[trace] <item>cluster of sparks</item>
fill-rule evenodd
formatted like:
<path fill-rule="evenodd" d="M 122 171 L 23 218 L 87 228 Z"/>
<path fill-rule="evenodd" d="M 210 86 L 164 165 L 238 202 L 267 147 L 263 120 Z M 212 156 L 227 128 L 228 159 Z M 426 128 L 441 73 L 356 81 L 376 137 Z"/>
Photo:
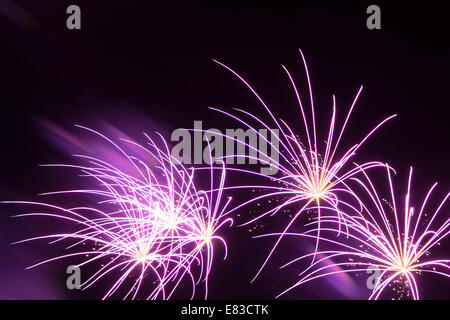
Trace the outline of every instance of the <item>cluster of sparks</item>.
<path fill-rule="evenodd" d="M 194 298 L 196 285 L 205 281 L 205 298 L 208 292 L 208 277 L 211 271 L 214 254 L 213 240 L 217 240 L 224 244 L 226 257 L 227 248 L 225 240 L 217 234 L 224 224 L 233 222 L 228 215 L 255 203 L 276 198 L 275 205 L 271 205 L 242 225 L 249 225 L 266 217 L 278 215 L 295 208 L 281 232 L 260 235 L 256 237 L 275 237 L 275 242 L 252 281 L 259 276 L 285 236 L 315 241 L 315 250 L 286 263 L 282 268 L 306 260 L 310 263 L 300 274 L 300 280 L 283 292 L 279 296 L 309 281 L 338 274 L 365 272 L 369 268 L 380 273 L 370 297 L 378 300 L 387 287 L 400 281 L 415 300 L 420 298 L 416 275 L 425 272 L 450 278 L 450 260 L 429 258 L 430 251 L 450 233 L 450 219 L 444 218 L 440 225 L 438 216 L 450 194 L 446 195 L 435 211 L 428 211 L 427 204 L 437 183 L 431 186 L 418 212 L 411 202 L 412 167 L 409 176 L 408 185 L 402 212 L 397 209 L 396 198 L 391 176 L 392 168 L 386 163 L 375 161 L 356 164 L 355 160 L 358 150 L 381 126 L 397 115 L 388 117 L 379 123 L 356 143 L 345 149 L 341 148 L 341 141 L 353 110 L 362 91 L 362 85 L 357 92 L 341 126 L 337 125 L 337 109 L 335 96 L 333 96 L 328 131 L 323 137 L 319 135 L 310 78 L 304 55 L 300 50 L 307 77 L 310 109 L 306 108 L 291 73 L 283 66 L 298 103 L 305 134 L 303 138 L 287 123 L 275 115 L 252 86 L 238 73 L 222 63 L 215 61 L 232 73 L 247 86 L 264 108 L 270 118 L 270 124 L 248 111 L 237 109 L 232 113 L 216 108 L 211 108 L 236 120 L 256 133 L 261 140 L 274 145 L 256 129 L 261 126 L 278 137 L 280 161 L 274 163 L 282 174 L 274 176 L 236 167 L 225 167 L 224 156 L 219 167 L 210 167 L 210 188 L 206 191 L 198 190 L 193 178 L 198 170 L 186 167 L 170 156 L 169 148 L 161 136 L 162 148 L 149 137 L 147 148 L 129 140 L 123 141 L 145 152 L 146 159 L 129 154 L 115 142 L 95 131 L 85 128 L 100 136 L 117 149 L 136 174 L 132 174 L 102 159 L 80 155 L 89 165 L 59 165 L 78 169 L 96 181 L 100 187 L 95 189 L 62 191 L 53 193 L 80 193 L 102 198 L 96 207 L 65 208 L 36 202 L 19 202 L 55 210 L 60 213 L 39 212 L 29 213 L 21 216 L 41 216 L 61 219 L 82 227 L 75 232 L 46 235 L 21 241 L 51 239 L 52 243 L 73 240 L 68 248 L 75 249 L 86 243 L 96 244 L 94 250 L 79 250 L 38 263 L 32 267 L 55 260 L 77 256 L 89 257 L 77 265 L 97 264 L 101 266 L 82 286 L 87 288 L 113 272 L 120 274 L 103 298 L 109 298 L 133 279 L 126 290 L 125 298 L 137 298 L 145 286 L 146 278 L 154 279 L 152 289 L 144 291 L 147 299 L 169 299 L 185 277 L 191 280 Z M 267 184 L 253 185 L 225 186 L 226 171 L 252 174 L 266 179 Z M 229 209 L 230 199 L 222 201 L 224 190 L 251 190 L 259 189 L 267 191 Z M 385 200 L 377 190 L 368 173 L 371 168 L 386 169 L 390 201 Z M 306 225 L 309 229 L 303 233 L 294 232 L 294 224 L 303 213 L 315 212 L 314 220 Z M 271 156 L 267 153 L 258 158 L 247 155 L 233 155 L 262 162 Z M 260 154 L 264 152 L 245 142 L 226 136 Z M 220 182 L 214 183 L 215 171 L 220 171 Z M 107 263 L 99 264 L 107 258 Z"/>
<path fill-rule="evenodd" d="M 284 267 L 300 260 L 311 259 L 311 264 L 301 274 L 301 279 L 293 286 L 282 292 L 279 296 L 302 284 L 315 279 L 335 274 L 367 271 L 369 267 L 380 273 L 370 298 L 378 299 L 385 288 L 401 278 L 409 289 L 414 299 L 419 299 L 418 285 L 413 274 L 423 271 L 450 277 L 449 260 L 442 259 L 428 260 L 429 251 L 450 233 L 450 218 L 436 229 L 431 229 L 436 216 L 446 201 L 448 194 L 444 199 L 436 211 L 432 214 L 426 227 L 420 232 L 423 221 L 425 204 L 436 184 L 429 191 L 418 215 L 414 213 L 414 209 L 410 203 L 411 170 L 405 204 L 403 221 L 395 206 L 395 200 L 390 171 L 393 170 L 389 165 L 376 161 L 361 164 L 351 163 L 358 150 L 371 135 L 386 122 L 397 115 L 392 115 L 379 123 L 356 144 L 345 150 L 339 149 L 339 144 L 353 109 L 362 90 L 361 86 L 354 99 L 339 133 L 336 127 L 336 100 L 334 96 L 332 102 L 332 115 L 322 155 L 318 150 L 318 136 L 310 77 L 304 55 L 300 50 L 306 73 L 308 85 L 311 122 L 308 121 L 306 110 L 294 80 L 287 68 L 282 66 L 287 75 L 295 93 L 301 113 L 306 135 L 304 140 L 299 138 L 297 134 L 285 121 L 277 118 L 253 87 L 237 72 L 220 62 L 215 61 L 233 74 L 248 87 L 267 112 L 279 133 L 279 140 L 281 161 L 275 164 L 281 172 L 280 178 L 253 171 L 235 168 L 231 169 L 264 177 L 271 183 L 266 185 L 249 185 L 236 187 L 266 190 L 271 190 L 236 207 L 232 211 L 252 203 L 275 198 L 279 199 L 275 205 L 244 224 L 248 225 L 268 216 L 287 211 L 282 209 L 294 206 L 295 213 L 289 215 L 289 222 L 281 232 L 260 235 L 255 238 L 272 236 L 278 238 L 252 281 L 259 276 L 282 239 L 287 236 L 293 236 L 314 239 L 316 244 L 314 252 L 306 254 L 283 266 Z M 367 172 L 369 168 L 387 169 L 393 206 L 391 215 L 387 214 Z M 250 120 L 246 120 L 241 116 L 215 108 L 212 108 L 244 124 L 266 142 L 270 143 L 249 121 L 253 121 L 271 131 L 271 126 L 256 116 L 244 110 L 233 109 Z M 314 226 L 307 232 L 301 234 L 289 231 L 301 213 L 313 210 L 316 214 L 314 221 L 307 226 Z M 376 208 L 375 213 L 370 211 L 363 198 L 349 184 L 354 181 L 363 186 Z M 319 250 L 319 243 L 337 246 L 335 250 Z M 245 142 L 246 147 L 255 148 Z M 436 267 L 441 267 L 442 271 L 436 271 Z M 364 183 L 360 176 L 368 181 Z M 344 262 L 338 260 L 340 259 L 348 259 Z"/>
<path fill-rule="evenodd" d="M 336 100 L 333 95 L 332 108 L 332 115 L 326 141 L 324 141 L 324 154 L 323 159 L 318 149 L 318 133 L 315 116 L 314 102 L 310 78 L 304 55 L 300 50 L 305 67 L 307 77 L 310 99 L 310 109 L 311 120 L 308 121 L 306 109 L 292 76 L 286 67 L 282 66 L 287 75 L 292 86 L 299 105 L 306 134 L 307 146 L 303 144 L 294 131 L 286 122 L 276 117 L 253 87 L 239 74 L 224 64 L 217 62 L 238 77 L 252 92 L 266 110 L 279 133 L 280 154 L 282 162 L 275 163 L 282 174 L 279 178 L 264 174 L 240 169 L 233 169 L 262 176 L 270 181 L 271 185 L 261 185 L 239 186 L 245 188 L 271 189 L 272 191 L 251 199 L 235 208 L 235 210 L 254 202 L 275 197 L 283 197 L 281 203 L 260 214 L 243 225 L 248 225 L 268 215 L 275 215 L 284 209 L 295 204 L 301 205 L 292 216 L 253 280 L 257 278 L 267 263 L 285 234 L 289 230 L 300 215 L 313 207 L 317 208 L 317 213 L 320 219 L 322 206 L 332 206 L 335 210 L 340 221 L 345 221 L 339 210 L 339 203 L 343 201 L 340 193 L 348 194 L 354 198 L 358 198 L 346 182 L 354 176 L 371 168 L 383 166 L 381 162 L 375 161 L 352 167 L 348 165 L 354 157 L 358 150 L 377 129 L 396 115 L 392 115 L 379 123 L 359 142 L 343 152 L 338 149 L 343 134 L 351 114 L 362 91 L 361 85 L 347 114 L 344 122 L 338 134 L 336 126 Z M 241 117 L 219 109 L 213 108 L 215 110 L 221 112 L 247 126 L 261 138 L 270 143 L 258 130 Z M 241 109 L 235 109 L 272 132 L 271 126 L 259 118 Z M 255 148 L 248 144 L 244 142 L 247 148 Z M 317 251 L 318 241 L 315 246 Z M 278 183 L 274 187 L 273 182 Z"/>
<path fill-rule="evenodd" d="M 192 283 L 192 298 L 196 287 L 201 282 L 205 283 L 205 299 L 208 293 L 208 277 L 211 271 L 214 254 L 213 242 L 217 240 L 223 243 L 226 257 L 227 248 L 225 240 L 216 233 L 225 223 L 232 223 L 232 219 L 224 216 L 231 197 L 222 205 L 222 196 L 226 170 L 222 170 L 219 182 L 215 184 L 212 171 L 210 179 L 211 186 L 209 191 L 199 190 L 193 181 L 197 171 L 193 168 L 187 168 L 169 155 L 169 149 L 161 135 L 162 148 L 148 136 L 148 144 L 144 146 L 130 140 L 123 140 L 123 142 L 144 152 L 145 156 L 140 157 L 127 153 L 123 147 L 98 132 L 84 128 L 102 137 L 120 153 L 126 164 L 124 170 L 104 160 L 88 156 L 78 156 L 86 161 L 87 165 L 55 165 L 79 169 L 83 174 L 95 180 L 100 187 L 90 190 L 74 190 L 53 192 L 50 194 L 73 193 L 99 197 L 98 205 L 91 207 L 64 208 L 39 202 L 13 202 L 34 205 L 47 209 L 45 213 L 35 212 L 24 214 L 19 216 L 41 216 L 59 219 L 72 223 L 78 228 L 76 232 L 52 234 L 27 239 L 19 242 L 51 238 L 52 242 L 72 241 L 68 248 L 75 252 L 45 260 L 29 268 L 53 261 L 78 256 L 87 258 L 76 266 L 95 265 L 96 272 L 81 284 L 81 288 L 86 289 L 103 278 L 111 274 L 119 275 L 103 298 L 112 297 L 120 288 L 124 298 L 169 299 L 185 277 Z M 83 244 L 92 244 L 93 250 L 83 250 Z M 54 209 L 58 213 L 48 213 Z M 150 289 L 147 282 L 152 282 Z"/>
<path fill-rule="evenodd" d="M 300 273 L 301 279 L 288 289 L 282 292 L 280 296 L 296 287 L 312 280 L 343 273 L 379 272 L 369 299 L 378 299 L 386 288 L 393 283 L 399 282 L 405 284 L 414 299 L 420 298 L 416 276 L 422 273 L 430 273 L 450 278 L 450 259 L 430 259 L 431 251 L 436 246 L 450 233 L 450 218 L 439 219 L 440 212 L 450 194 L 448 193 L 433 212 L 426 205 L 438 183 L 433 184 L 427 193 L 418 211 L 411 203 L 412 167 L 410 170 L 407 189 L 403 204 L 403 210 L 397 208 L 397 201 L 391 175 L 391 168 L 386 166 L 390 195 L 390 201 L 385 200 L 381 195 L 368 175 L 363 171 L 364 179 L 352 178 L 363 190 L 368 197 L 367 205 L 362 202 L 362 209 L 348 205 L 346 209 L 341 212 L 345 220 L 345 231 L 341 230 L 340 222 L 332 212 L 333 208 L 329 207 L 325 208 L 329 213 L 321 217 L 321 225 L 316 221 L 309 223 L 313 228 L 303 233 L 289 233 L 289 236 L 316 239 L 316 232 L 321 228 L 320 241 L 334 246 L 333 250 L 321 250 L 315 253 L 320 257 Z M 281 267 L 283 268 L 311 257 L 311 253 L 300 256 Z M 260 237 L 273 236 L 277 234 L 267 234 Z"/>

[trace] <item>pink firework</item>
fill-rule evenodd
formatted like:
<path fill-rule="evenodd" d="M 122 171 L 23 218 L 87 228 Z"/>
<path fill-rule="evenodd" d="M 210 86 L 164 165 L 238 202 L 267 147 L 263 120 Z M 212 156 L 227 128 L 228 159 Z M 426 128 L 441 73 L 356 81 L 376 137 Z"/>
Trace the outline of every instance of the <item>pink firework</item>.
<path fill-rule="evenodd" d="M 303 53 L 299 50 L 305 67 L 309 91 L 310 116 L 309 116 L 293 78 L 287 68 L 282 66 L 292 86 L 298 102 L 305 133 L 304 139 L 299 139 L 299 133 L 292 129 L 285 121 L 277 118 L 253 87 L 239 74 L 224 64 L 216 62 L 231 72 L 248 87 L 265 109 L 272 121 L 270 125 L 255 115 L 240 109 L 234 109 L 242 115 L 240 116 L 215 108 L 211 108 L 225 114 L 251 129 L 261 139 L 272 146 L 272 150 L 277 148 L 249 122 L 254 122 L 266 129 L 273 135 L 279 136 L 279 153 L 281 157 L 280 161 L 270 160 L 282 172 L 279 177 L 242 169 L 231 169 L 257 175 L 266 178 L 270 183 L 266 185 L 248 185 L 235 187 L 266 190 L 271 191 L 259 196 L 255 197 L 232 209 L 236 210 L 249 204 L 275 198 L 281 201 L 276 205 L 243 225 L 248 225 L 268 215 L 272 216 L 289 207 L 298 205 L 285 228 L 282 232 L 253 280 L 256 279 L 274 252 L 281 240 L 300 215 L 311 208 L 316 207 L 320 225 L 321 206 L 333 206 L 339 220 L 345 221 L 341 215 L 339 208 L 341 202 L 345 203 L 341 195 L 347 194 L 354 198 L 358 198 L 346 182 L 355 175 L 370 168 L 383 166 L 381 162 L 373 161 L 357 166 L 350 163 L 360 148 L 379 127 L 397 115 L 391 116 L 383 120 L 364 136 L 360 141 L 347 149 L 341 150 L 340 143 L 351 114 L 362 91 L 362 85 L 358 91 L 339 131 L 336 125 L 336 117 L 337 109 L 334 94 L 332 101 L 332 111 L 330 123 L 322 151 L 318 151 L 320 140 L 316 124 L 316 115 L 310 78 L 306 62 Z M 265 164 L 269 164 L 269 154 L 248 144 L 244 143 L 252 151 L 261 155 L 259 160 Z M 256 160 L 254 156 L 242 156 Z M 279 132 L 274 132 L 273 125 Z M 241 143 L 232 137 L 227 137 Z M 319 236 L 320 226 L 317 230 Z"/>
<path fill-rule="evenodd" d="M 357 273 L 376 272 L 376 279 L 369 299 L 378 299 L 387 287 L 394 287 L 396 291 L 400 292 L 400 298 L 412 295 L 412 299 L 419 299 L 419 291 L 416 276 L 423 273 L 427 273 L 450 278 L 450 260 L 438 257 L 434 258 L 432 251 L 450 234 L 450 220 L 447 215 L 439 215 L 450 194 L 449 192 L 434 210 L 430 210 L 428 203 L 437 183 L 432 185 L 420 206 L 414 207 L 412 203 L 411 185 L 413 168 L 410 169 L 407 189 L 402 208 L 398 206 L 392 181 L 390 169 L 386 166 L 390 197 L 390 202 L 383 198 L 377 190 L 368 175 L 364 173 L 365 179 L 353 178 L 362 188 L 367 195 L 368 202 L 364 201 L 362 211 L 350 206 L 342 214 L 345 220 L 346 232 L 341 232 L 338 219 L 331 213 L 322 217 L 320 241 L 334 249 L 317 251 L 317 255 L 321 257 L 299 274 L 301 278 L 296 284 L 283 292 L 280 296 L 298 286 L 316 279 L 343 273 Z M 318 228 L 318 221 L 311 222 L 312 229 L 302 234 L 290 233 L 290 236 L 315 239 Z M 306 254 L 285 264 L 282 268 L 308 258 L 313 254 Z M 331 206 L 327 210 L 334 211 Z"/>
<path fill-rule="evenodd" d="M 193 168 L 187 168 L 171 156 L 169 149 L 163 137 L 159 135 L 161 148 L 155 141 L 146 135 L 148 140 L 145 146 L 130 140 L 123 139 L 118 143 L 93 130 L 81 127 L 99 136 L 119 153 L 122 162 L 118 166 L 111 161 L 87 156 L 77 156 L 85 161 L 85 165 L 50 165 L 80 169 L 83 175 L 94 180 L 96 188 L 53 192 L 48 194 L 81 194 L 95 200 L 101 199 L 93 206 L 66 208 L 47 203 L 16 201 L 10 203 L 36 205 L 44 211 L 28 213 L 19 216 L 37 216 L 61 220 L 74 226 L 77 230 L 67 233 L 56 233 L 23 240 L 18 243 L 34 240 L 51 239 L 51 243 L 70 241 L 70 253 L 45 260 L 28 268 L 32 268 L 52 261 L 74 257 L 86 257 L 78 266 L 94 265 L 95 272 L 81 284 L 81 288 L 86 289 L 107 276 L 117 277 L 103 298 L 109 298 L 121 288 L 125 298 L 135 299 L 144 294 L 146 299 L 169 299 L 185 277 L 192 283 L 192 299 L 194 296 L 196 287 L 202 280 L 205 284 L 205 299 L 208 293 L 208 278 L 211 271 L 214 255 L 213 243 L 217 240 L 224 245 L 226 258 L 227 248 L 225 240 L 217 234 L 220 228 L 233 219 L 225 217 L 225 211 L 232 198 L 228 198 L 223 205 L 222 198 L 226 172 L 223 166 L 220 172 L 220 180 L 215 184 L 211 167 L 210 189 L 201 191 L 194 182 L 197 171 Z M 138 151 L 133 153 L 126 152 L 126 148 L 133 148 Z M 86 251 L 84 245 L 88 245 L 92 248 Z"/>

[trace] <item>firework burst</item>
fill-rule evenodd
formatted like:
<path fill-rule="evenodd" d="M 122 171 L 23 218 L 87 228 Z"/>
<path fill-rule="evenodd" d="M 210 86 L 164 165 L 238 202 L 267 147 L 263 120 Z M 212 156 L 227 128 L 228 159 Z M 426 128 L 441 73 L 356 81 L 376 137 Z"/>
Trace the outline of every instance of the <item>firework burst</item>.
<path fill-rule="evenodd" d="M 18 216 L 37 216 L 62 220 L 69 223 L 77 229 L 72 232 L 51 234 L 23 240 L 18 243 L 35 240 L 50 239 L 50 243 L 69 242 L 70 253 L 45 260 L 28 268 L 32 268 L 52 261 L 74 257 L 86 257 L 78 266 L 94 265 L 95 271 L 80 287 L 86 289 L 106 277 L 112 275 L 117 277 L 103 298 L 109 298 L 121 288 L 124 298 L 169 299 L 185 277 L 192 282 L 192 299 L 195 294 L 195 288 L 202 280 L 205 284 L 205 299 L 208 293 L 208 277 L 211 271 L 214 254 L 213 242 L 217 240 L 224 244 L 226 258 L 227 248 L 225 240 L 217 234 L 223 225 L 232 222 L 231 218 L 225 218 L 225 211 L 231 199 L 222 200 L 226 171 L 222 165 L 219 182 L 215 181 L 211 166 L 210 189 L 206 191 L 198 189 L 194 181 L 197 172 L 195 168 L 187 168 L 171 156 L 165 140 L 159 135 L 160 145 L 146 134 L 147 144 L 141 145 L 131 140 L 122 139 L 117 143 L 98 132 L 81 127 L 99 136 L 121 156 L 121 165 L 103 159 L 81 155 L 76 156 L 84 161 L 85 165 L 50 165 L 81 170 L 83 176 L 93 179 L 98 187 L 54 192 L 47 194 L 82 194 L 92 200 L 99 199 L 95 205 L 71 208 L 65 208 L 47 203 L 17 201 L 11 202 L 37 206 L 44 211 L 24 214 Z M 134 148 L 135 154 L 124 150 L 128 148 Z M 86 251 L 84 245 L 89 245 L 92 249 Z M 149 288 L 147 282 L 153 283 Z"/>
<path fill-rule="evenodd" d="M 400 298 L 411 295 L 413 299 L 419 299 L 419 291 L 416 276 L 422 273 L 429 273 L 450 278 L 450 260 L 441 258 L 432 258 L 432 251 L 450 234 L 450 220 L 448 216 L 438 217 L 450 193 L 447 194 L 434 211 L 427 208 L 431 195 L 438 183 L 433 184 L 426 195 L 418 210 L 412 204 L 411 186 L 413 169 L 410 169 L 407 189 L 404 197 L 403 208 L 397 206 L 396 198 L 391 176 L 391 169 L 386 166 L 390 197 L 390 201 L 383 198 L 376 189 L 368 175 L 364 172 L 364 179 L 353 178 L 369 197 L 367 205 L 363 203 L 363 210 L 350 206 L 342 214 L 346 222 L 346 231 L 341 233 L 338 219 L 331 213 L 335 209 L 331 207 L 326 208 L 330 213 L 322 217 L 320 242 L 333 247 L 333 250 L 321 250 L 316 253 L 321 257 L 299 274 L 301 278 L 297 283 L 283 292 L 280 296 L 296 287 L 315 279 L 343 273 L 360 273 L 369 271 L 378 273 L 370 299 L 378 299 L 388 286 L 397 286 L 397 291 L 402 291 Z M 314 239 L 318 228 L 318 220 L 310 224 L 314 228 L 302 234 L 291 233 L 288 235 Z M 306 254 L 285 264 L 282 268 L 308 258 L 312 254 Z"/>
<path fill-rule="evenodd" d="M 357 143 L 347 149 L 340 148 L 340 143 L 351 114 L 361 93 L 363 86 L 359 89 L 339 130 L 336 124 L 336 100 L 333 94 L 332 105 L 332 113 L 327 135 L 322 150 L 318 150 L 320 142 L 316 122 L 316 115 L 310 78 L 305 58 L 300 49 L 300 53 L 305 68 L 309 92 L 309 114 L 306 108 L 291 74 L 286 67 L 282 66 L 293 88 L 299 107 L 303 123 L 305 135 L 304 139 L 300 139 L 298 133 L 289 126 L 285 121 L 277 118 L 253 87 L 240 75 L 229 67 L 218 61 L 214 61 L 228 70 L 247 86 L 265 109 L 276 129 L 258 117 L 244 110 L 234 108 L 240 115 L 232 114 L 223 110 L 212 108 L 242 123 L 258 135 L 260 139 L 272 145 L 272 149 L 277 148 L 249 122 L 254 122 L 279 137 L 279 153 L 281 157 L 279 162 L 271 160 L 281 173 L 281 177 L 240 169 L 231 169 L 268 178 L 271 184 L 263 185 L 249 185 L 236 187 L 254 189 L 269 190 L 269 192 L 251 199 L 234 208 L 234 211 L 249 204 L 275 198 L 280 200 L 279 204 L 270 208 L 243 225 L 248 225 L 268 215 L 272 216 L 289 207 L 298 205 L 285 228 L 277 240 L 261 267 L 252 281 L 256 279 L 274 252 L 281 240 L 300 215 L 313 207 L 317 209 L 320 225 L 321 205 L 334 207 L 339 221 L 345 222 L 339 210 L 340 203 L 344 201 L 342 195 L 346 194 L 358 199 L 346 182 L 355 175 L 370 168 L 383 166 L 381 162 L 373 161 L 357 166 L 350 163 L 354 158 L 360 148 L 375 131 L 386 122 L 397 115 L 392 115 L 379 123 Z M 244 142 L 245 146 L 261 155 L 259 159 L 263 164 L 270 164 L 268 154 Z M 242 155 L 237 157 L 250 158 L 257 161 L 256 157 Z M 226 137 L 237 142 L 243 143 L 231 137 Z M 317 230 L 319 237 L 320 233 L 320 226 Z"/>

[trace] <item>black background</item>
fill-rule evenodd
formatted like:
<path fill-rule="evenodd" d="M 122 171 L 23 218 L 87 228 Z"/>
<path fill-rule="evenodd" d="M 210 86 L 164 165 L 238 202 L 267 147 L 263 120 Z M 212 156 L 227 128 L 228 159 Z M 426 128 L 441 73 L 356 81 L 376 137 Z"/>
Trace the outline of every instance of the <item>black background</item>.
<path fill-rule="evenodd" d="M 227 1 L 176 3 L 164 5 L 143 1 L 20 1 L 20 9 L 11 10 L 13 1 L 0 5 L 0 62 L 1 154 L 0 185 L 1 199 L 27 199 L 32 195 L 52 189 L 54 180 L 39 165 L 65 158 L 44 139 L 38 119 L 48 119 L 72 130 L 72 125 L 97 116 L 115 122 L 123 110 L 133 110 L 158 123 L 169 133 L 175 128 L 192 126 L 193 120 L 203 120 L 205 126 L 220 128 L 235 127 L 227 119 L 206 108 L 213 106 L 227 108 L 243 106 L 254 113 L 262 109 L 247 89 L 227 72 L 210 60 L 217 59 L 236 69 L 249 80 L 278 115 L 294 121 L 300 120 L 293 92 L 279 64 L 285 64 L 294 75 L 301 87 L 306 89 L 302 64 L 297 48 L 302 48 L 308 62 L 319 118 L 322 113 L 327 122 L 332 93 L 345 110 L 361 83 L 365 88 L 352 117 L 347 137 L 354 141 L 386 116 L 397 113 L 398 117 L 385 126 L 366 146 L 361 154 L 361 160 L 382 159 L 398 169 L 400 182 L 405 181 L 409 165 L 415 168 L 415 186 L 420 199 L 428 186 L 439 180 L 441 195 L 447 191 L 449 179 L 448 160 L 450 155 L 448 122 L 449 52 L 449 6 L 447 1 L 390 1 L 377 1 L 382 13 L 382 30 L 366 29 L 366 9 L 372 2 L 358 1 L 308 1 L 232 4 Z M 2 281 L 1 298 L 97 298 L 97 292 L 69 292 L 63 288 L 64 267 L 58 264 L 28 271 L 22 269 L 43 257 L 39 250 L 25 246 L 10 246 L 10 242 L 22 239 L 31 229 L 24 221 L 10 220 L 11 210 L 2 209 L 0 243 L 4 257 L 0 263 Z M 251 285 L 247 284 L 258 268 L 267 249 L 249 237 L 247 232 L 236 228 L 229 232 L 230 257 L 226 262 L 216 261 L 210 292 L 210 299 L 270 299 L 294 280 L 275 268 Z M 344 298 L 320 281 L 285 296 L 290 299 L 319 298 Z M 67 31 L 65 10 L 69 4 L 78 4 L 82 11 L 82 30 Z M 449 298 L 448 285 L 438 281 L 421 283 L 426 298 Z M 20 290 L 22 275 L 41 279 L 34 285 L 27 284 Z M 39 289 L 39 281 L 47 281 L 47 289 Z"/>

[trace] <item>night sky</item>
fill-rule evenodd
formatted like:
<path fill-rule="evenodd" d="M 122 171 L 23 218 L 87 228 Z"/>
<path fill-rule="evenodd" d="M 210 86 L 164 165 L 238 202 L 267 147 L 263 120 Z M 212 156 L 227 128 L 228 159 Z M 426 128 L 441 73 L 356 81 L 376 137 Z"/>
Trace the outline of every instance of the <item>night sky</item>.
<path fill-rule="evenodd" d="M 162 5 L 144 1 L 48 1 L 0 1 L 0 83 L 1 133 L 0 200 L 37 200 L 37 194 L 61 188 L 68 175 L 38 164 L 70 161 L 70 148 L 62 148 L 45 124 L 52 123 L 76 135 L 80 133 L 72 124 L 94 126 L 103 121 L 127 131 L 130 136 L 141 136 L 142 131 L 159 131 L 168 136 L 175 128 L 192 128 L 194 120 L 202 120 L 205 128 L 234 128 L 239 125 L 207 107 L 218 107 L 228 110 L 239 107 L 264 117 L 263 109 L 251 92 L 230 73 L 211 60 L 216 59 L 235 69 L 255 87 L 275 113 L 298 128 L 302 123 L 292 88 L 280 65 L 288 66 L 306 99 L 307 82 L 298 48 L 303 49 L 311 76 L 318 122 L 328 126 L 332 94 L 336 95 L 341 120 L 361 84 L 364 88 L 344 137 L 347 146 L 357 142 L 362 135 L 387 116 L 395 113 L 399 116 L 385 125 L 360 151 L 358 161 L 382 160 L 389 163 L 398 171 L 397 186 L 403 191 L 410 165 L 414 167 L 414 189 L 420 202 L 433 182 L 440 181 L 435 199 L 442 199 L 448 191 L 450 179 L 448 160 L 450 156 L 448 116 L 449 60 L 449 5 L 447 1 L 379 1 L 302 1 L 243 4 L 233 4 L 227 1 Z M 83 292 L 66 290 L 65 283 L 67 262 L 52 263 L 32 270 L 24 270 L 27 266 L 60 253 L 61 249 L 41 242 L 16 245 L 10 243 L 50 230 L 52 225 L 40 220 L 12 219 L 11 215 L 25 212 L 19 206 L 0 205 L 0 299 L 98 299 L 102 293 L 101 285 Z M 234 227 L 224 232 L 231 251 L 227 260 L 215 259 L 210 282 L 210 299 L 271 299 L 297 279 L 297 270 L 277 270 L 281 264 L 301 251 L 295 241 L 287 241 L 267 269 L 253 284 L 249 283 L 270 249 L 266 240 L 252 239 L 246 228 Z M 348 290 L 339 290 L 328 280 L 320 280 L 286 294 L 285 299 L 365 299 L 370 292 L 358 283 Z M 422 297 L 434 299 L 450 298 L 449 282 L 441 278 L 427 276 L 420 282 Z M 80 5 L 82 14 L 82 30 L 67 30 L 65 9 L 71 4 Z M 372 3 L 381 7 L 381 30 L 368 30 L 366 9 Z M 274 229 L 283 225 L 283 220 L 265 220 Z M 232 177 L 231 182 L 247 182 L 251 177 Z M 438 254 L 446 257 L 448 244 Z M 184 298 L 182 289 L 176 298 Z"/>

